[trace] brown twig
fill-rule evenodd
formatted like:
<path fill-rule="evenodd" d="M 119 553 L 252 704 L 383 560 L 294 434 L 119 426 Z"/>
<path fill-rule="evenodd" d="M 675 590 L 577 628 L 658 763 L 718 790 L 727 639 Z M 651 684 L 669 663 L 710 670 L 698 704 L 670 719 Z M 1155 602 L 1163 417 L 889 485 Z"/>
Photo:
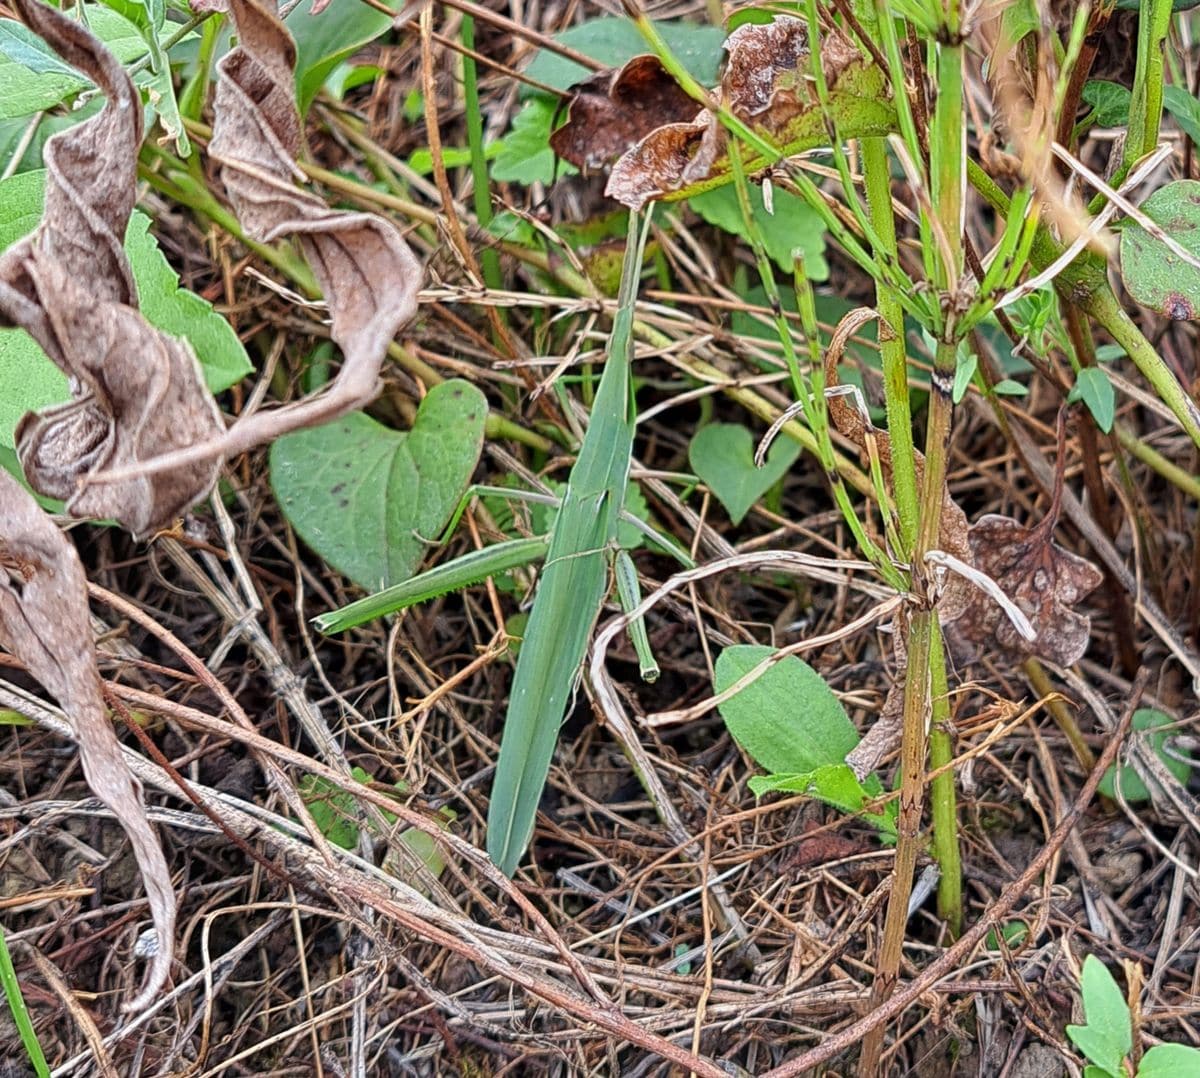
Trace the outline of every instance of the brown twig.
<path fill-rule="evenodd" d="M 1104 773 L 1115 760 L 1151 673 L 1144 668 L 1135 679 L 1120 722 L 1107 741 L 1095 768 L 1088 777 L 1074 802 L 1024 872 L 1006 888 L 975 925 L 909 984 L 892 995 L 888 1001 L 845 1029 L 828 1037 L 823 1043 L 787 1063 L 768 1072 L 763 1078 L 794 1078 L 818 1067 L 859 1042 L 867 1033 L 899 1015 L 944 977 L 961 964 L 994 926 L 1004 919 L 1057 853 L 1087 808 Z"/>

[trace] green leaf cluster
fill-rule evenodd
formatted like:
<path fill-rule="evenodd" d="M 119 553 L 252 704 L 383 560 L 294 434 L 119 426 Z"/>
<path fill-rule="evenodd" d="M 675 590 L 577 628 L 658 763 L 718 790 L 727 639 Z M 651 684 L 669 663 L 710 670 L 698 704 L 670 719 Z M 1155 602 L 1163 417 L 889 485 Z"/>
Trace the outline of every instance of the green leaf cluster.
<path fill-rule="evenodd" d="M 1067 1025 L 1066 1034 L 1091 1063 L 1084 1070 L 1084 1078 L 1128 1078 L 1133 1068 L 1126 1069 L 1126 1060 L 1133 1048 L 1132 1025 L 1129 1007 L 1113 976 L 1100 960 L 1089 954 L 1083 964 L 1081 982 L 1085 1025 Z M 1195 1078 L 1200 1075 L 1200 1050 L 1180 1044 L 1161 1044 L 1150 1048 L 1141 1058 L 1136 1070 L 1136 1078 Z"/>
<path fill-rule="evenodd" d="M 780 658 L 755 680 L 718 706 L 721 715 L 732 737 L 770 775 L 751 778 L 750 785 L 755 794 L 777 791 L 808 795 L 847 813 L 860 814 L 891 840 L 895 835 L 895 808 L 891 803 L 881 811 L 872 811 L 869 803 L 883 793 L 882 785 L 874 775 L 861 782 L 844 760 L 860 740 L 839 699 L 815 670 L 795 655 Z M 776 651 L 763 645 L 738 645 L 723 649 L 715 666 L 714 687 L 719 694 L 726 691 Z"/>

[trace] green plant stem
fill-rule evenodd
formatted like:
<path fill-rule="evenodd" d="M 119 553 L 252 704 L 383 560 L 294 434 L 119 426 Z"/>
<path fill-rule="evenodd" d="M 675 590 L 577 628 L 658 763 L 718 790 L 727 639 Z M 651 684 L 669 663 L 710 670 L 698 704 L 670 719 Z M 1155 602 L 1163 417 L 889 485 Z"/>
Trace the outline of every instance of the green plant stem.
<path fill-rule="evenodd" d="M 876 286 L 876 308 L 879 314 L 878 341 L 883 373 L 888 430 L 892 448 L 893 494 L 897 510 L 902 548 L 897 555 L 908 560 L 915 544 L 918 518 L 918 502 L 908 376 L 907 352 L 904 334 L 904 313 L 894 289 L 880 281 Z M 861 141 L 861 158 L 869 212 L 877 234 L 893 258 L 898 258 L 890 184 L 890 167 L 884 139 L 872 138 Z"/>
<path fill-rule="evenodd" d="M 477 66 L 473 54 L 475 37 L 473 16 L 463 13 L 461 31 L 462 44 L 468 51 L 462 55 L 465 115 L 470 153 L 475 215 L 481 227 L 486 227 L 493 217 L 490 196 L 490 180 L 483 139 L 483 127 L 478 88 Z M 488 289 L 501 290 L 503 283 L 497 251 L 486 246 L 480 253 L 480 266 Z"/>
<path fill-rule="evenodd" d="M 39 1042 L 21 992 L 19 983 L 2 928 L 0 928 L 0 978 L 11 1015 L 19 1033 L 21 1042 L 38 1078 L 49 1078 L 50 1071 Z"/>
<path fill-rule="evenodd" d="M 929 689 L 931 632 L 936 612 L 923 609 L 912 615 L 907 631 L 908 663 L 906 672 L 901 753 L 901 780 L 897 821 L 897 839 L 888 904 L 883 933 L 876 957 L 876 971 L 871 997 L 871 1009 L 886 1001 L 897 983 L 908 914 L 908 904 L 916 861 L 921 845 L 919 836 L 924 792 L 926 707 Z M 873 1078 L 878 1070 L 885 1028 L 882 1023 L 864 1037 L 858 1073 L 866 1078 Z"/>
<path fill-rule="evenodd" d="M 945 922 L 952 937 L 957 938 L 962 929 L 962 867 L 959 841 L 955 774 L 948 766 L 953 758 L 952 714 L 942 635 L 936 617 L 931 620 L 930 641 L 931 695 L 931 723 L 929 739 L 930 769 L 936 773 L 930 784 L 931 813 L 933 830 L 933 853 L 941 872 L 938 885 L 938 914 Z"/>
<path fill-rule="evenodd" d="M 1179 383 L 1174 374 L 1123 308 L 1108 283 L 1105 264 L 1085 251 L 1058 274 L 1054 282 L 1057 290 L 1089 316 L 1121 345 L 1190 438 L 1200 449 L 1200 409 Z M 1009 199 L 977 163 L 967 160 L 968 178 L 978 192 L 999 212 L 1008 213 Z M 1040 226 L 1030 250 L 1030 262 L 1037 271 L 1045 270 L 1063 251 L 1044 226 Z"/>
<path fill-rule="evenodd" d="M 930 162 L 932 200 L 942 237 L 935 261 L 938 286 L 945 296 L 938 321 L 939 334 L 931 380 L 924 479 L 920 494 L 920 513 L 912 560 L 915 591 L 924 605 L 910 617 L 908 636 L 908 655 L 901 751 L 901 786 L 896 855 L 871 999 L 872 1008 L 881 1006 L 891 994 L 898 978 L 914 870 L 920 845 L 919 835 L 924 792 L 930 683 L 947 684 L 942 648 L 934 646 L 933 637 L 939 632 L 924 557 L 938 546 L 952 416 L 952 391 L 957 355 L 954 300 L 963 274 L 962 202 L 965 165 L 962 46 L 946 44 L 937 49 L 938 94 L 931 125 Z M 878 1071 L 885 1030 L 882 1024 L 865 1037 L 860 1072 L 869 1077 Z M 959 18 L 956 0 L 950 0 L 943 14 L 945 39 L 959 41 Z M 957 835 L 941 835 L 934 850 L 957 844 Z M 939 818 L 952 824 L 953 812 L 947 813 L 944 806 Z M 935 650 L 939 669 L 932 668 Z"/>
<path fill-rule="evenodd" d="M 1120 173 L 1112 182 L 1117 187 L 1133 163 L 1157 147 L 1161 120 L 1164 80 L 1164 52 L 1172 11 L 1172 0 L 1141 0 L 1138 25 L 1138 46 L 1128 128 Z"/>

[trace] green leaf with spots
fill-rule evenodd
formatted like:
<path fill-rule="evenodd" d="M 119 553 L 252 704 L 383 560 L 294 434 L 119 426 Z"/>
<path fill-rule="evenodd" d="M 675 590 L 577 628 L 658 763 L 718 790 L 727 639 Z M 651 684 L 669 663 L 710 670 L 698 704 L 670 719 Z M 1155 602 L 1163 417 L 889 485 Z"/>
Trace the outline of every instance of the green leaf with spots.
<path fill-rule="evenodd" d="M 449 519 L 468 484 L 481 451 L 487 406 L 483 393 L 465 381 L 453 380 L 434 387 L 422 403 L 411 431 L 397 432 L 359 412 L 322 426 L 289 434 L 273 443 L 270 454 L 270 480 L 282 510 L 305 542 L 332 566 L 368 590 L 408 580 Z"/>
<path fill-rule="evenodd" d="M 1161 240 L 1133 221 L 1122 228 L 1120 244 L 1121 275 L 1128 291 L 1137 303 L 1177 320 L 1200 320 L 1200 267 L 1190 264 Z M 1200 261 L 1200 181 L 1180 180 L 1165 185 L 1143 203 L 1141 209 L 1164 233 Z"/>

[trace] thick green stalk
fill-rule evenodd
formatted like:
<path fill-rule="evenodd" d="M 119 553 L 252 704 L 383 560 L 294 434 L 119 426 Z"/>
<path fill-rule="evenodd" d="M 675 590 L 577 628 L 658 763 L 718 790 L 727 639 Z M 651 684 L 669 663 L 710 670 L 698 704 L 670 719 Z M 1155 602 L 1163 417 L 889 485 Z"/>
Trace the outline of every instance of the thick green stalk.
<path fill-rule="evenodd" d="M 956 788 L 956 775 L 947 766 L 952 762 L 954 745 L 951 729 L 952 715 L 941 631 L 935 616 L 931 623 L 930 645 L 931 689 L 931 715 L 929 759 L 931 771 L 947 768 L 930 781 L 930 794 L 933 829 L 933 852 L 941 872 L 938 885 L 938 914 L 946 923 L 952 937 L 958 937 L 962 926 L 962 865 L 959 845 Z"/>
<path fill-rule="evenodd" d="M 908 378 L 907 350 L 904 334 L 904 312 L 894 289 L 881 282 L 876 284 L 876 307 L 879 313 L 878 340 L 883 372 L 888 429 L 892 449 L 893 491 L 903 549 L 895 553 L 902 559 L 910 558 L 915 543 L 918 518 L 918 500 Z M 884 139 L 863 139 L 861 146 L 861 158 L 869 211 L 876 233 L 893 258 L 898 257 L 890 184 L 890 165 Z"/>
<path fill-rule="evenodd" d="M 885 1002 L 897 983 L 916 859 L 920 846 L 919 834 L 924 796 L 930 681 L 947 684 L 942 649 L 936 648 L 939 669 L 934 673 L 932 636 L 938 632 L 925 564 L 925 554 L 939 547 L 939 534 L 953 406 L 951 397 L 957 354 L 953 295 L 963 277 L 962 210 L 965 167 L 962 55 L 961 44 L 942 44 L 937 51 L 938 96 L 931 124 L 930 164 L 932 201 L 942 236 L 935 259 L 938 288 L 947 296 L 939 318 L 939 336 L 931 382 L 924 479 L 920 494 L 920 515 L 913 555 L 914 585 L 926 605 L 910 618 L 908 637 L 908 656 L 901 752 L 901 787 L 896 856 L 871 1000 L 873 1008 Z M 877 1073 L 885 1029 L 880 1025 L 864 1039 L 860 1073 L 870 1076 Z M 959 42 L 959 16 L 955 0 L 949 0 L 940 37 L 949 42 Z M 943 805 L 936 817 L 944 823 L 953 822 L 953 809 Z M 955 835 L 942 835 L 934 850 L 957 842 Z"/>
<path fill-rule="evenodd" d="M 1113 181 L 1113 186 L 1117 186 L 1124 174 L 1139 158 L 1153 151 L 1157 146 L 1162 113 L 1164 78 L 1164 50 L 1172 13 L 1172 0 L 1141 0 L 1138 28 L 1138 48 L 1127 135 L 1123 153 L 1121 176 Z"/>

